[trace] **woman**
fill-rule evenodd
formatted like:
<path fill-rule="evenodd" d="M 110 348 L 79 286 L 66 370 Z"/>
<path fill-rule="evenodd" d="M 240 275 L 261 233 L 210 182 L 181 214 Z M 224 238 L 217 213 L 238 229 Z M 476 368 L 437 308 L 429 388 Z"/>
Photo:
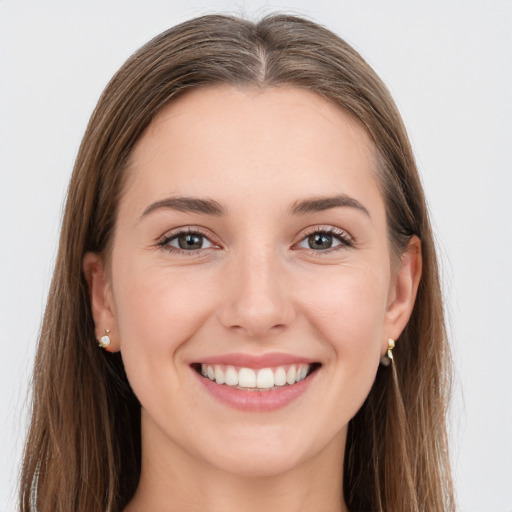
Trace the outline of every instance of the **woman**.
<path fill-rule="evenodd" d="M 35 372 L 33 417 L 25 455 L 21 489 L 21 510 L 58 511 L 290 510 L 347 511 L 445 511 L 454 509 L 445 426 L 449 378 L 449 361 L 435 252 L 424 197 L 405 130 L 386 87 L 355 51 L 325 28 L 293 16 L 268 16 L 256 24 L 227 16 L 205 16 L 175 27 L 152 40 L 126 62 L 104 91 L 83 139 L 69 189 L 56 268 L 42 330 Z"/>

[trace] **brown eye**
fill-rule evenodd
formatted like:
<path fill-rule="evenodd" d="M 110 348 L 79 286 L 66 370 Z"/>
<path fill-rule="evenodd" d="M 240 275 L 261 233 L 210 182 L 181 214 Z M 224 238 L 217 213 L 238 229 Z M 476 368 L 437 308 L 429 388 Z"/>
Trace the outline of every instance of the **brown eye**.
<path fill-rule="evenodd" d="M 307 238 L 308 242 L 309 249 L 319 250 L 330 249 L 333 245 L 333 236 L 325 233 L 315 233 Z"/>
<path fill-rule="evenodd" d="M 182 232 L 172 236 L 163 241 L 160 245 L 166 247 L 172 251 L 179 250 L 191 252 L 213 247 L 212 242 L 205 236 L 200 233 L 190 232 Z"/>
<path fill-rule="evenodd" d="M 193 234 L 188 234 L 186 235 L 181 235 L 176 238 L 179 248 L 186 250 L 194 250 L 201 249 L 203 244 L 203 238 L 201 235 Z"/>
<path fill-rule="evenodd" d="M 318 252 L 329 252 L 341 249 L 353 247 L 354 243 L 352 237 L 347 233 L 345 231 L 338 228 L 331 227 L 327 228 L 319 229 L 311 233 L 299 242 L 298 247 L 300 248 L 312 250 Z"/>

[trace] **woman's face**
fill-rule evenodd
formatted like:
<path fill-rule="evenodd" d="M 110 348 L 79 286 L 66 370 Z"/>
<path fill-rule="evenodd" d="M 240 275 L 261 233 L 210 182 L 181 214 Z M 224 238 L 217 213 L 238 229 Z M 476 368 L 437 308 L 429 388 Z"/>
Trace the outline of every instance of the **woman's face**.
<path fill-rule="evenodd" d="M 96 256 L 90 254 L 84 262 L 92 277 L 94 315 L 98 336 L 107 328 L 111 330 L 112 350 L 120 350 L 131 386 L 142 405 L 143 452 L 165 460 L 167 454 L 238 474 L 271 475 L 320 458 L 342 456 L 348 422 L 358 411 L 370 390 L 389 337 L 397 337 L 408 319 L 414 298 L 414 258 L 403 258 L 401 270 L 392 273 L 384 202 L 375 180 L 376 167 L 373 146 L 361 126 L 343 111 L 312 92 L 290 88 L 242 91 L 227 86 L 194 90 L 171 103 L 146 130 L 133 152 L 119 208 L 108 278 Z"/>

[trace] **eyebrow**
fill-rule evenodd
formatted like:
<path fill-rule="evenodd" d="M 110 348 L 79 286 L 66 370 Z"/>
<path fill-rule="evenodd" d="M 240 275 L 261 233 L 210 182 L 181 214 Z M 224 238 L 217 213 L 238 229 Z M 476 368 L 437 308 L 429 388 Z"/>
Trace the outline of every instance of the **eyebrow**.
<path fill-rule="evenodd" d="M 147 216 L 155 211 L 162 209 L 170 209 L 185 212 L 189 212 L 215 216 L 224 216 L 226 212 L 222 205 L 216 201 L 209 199 L 204 199 L 185 197 L 176 197 L 172 198 L 169 198 L 153 203 L 145 209 L 141 217 L 142 218 Z"/>
<path fill-rule="evenodd" d="M 214 200 L 188 197 L 171 197 L 153 203 L 146 208 L 141 216 L 143 218 L 160 209 L 170 209 L 178 211 L 196 213 L 220 217 L 226 215 L 226 210 L 221 204 Z M 289 209 L 289 215 L 302 215 L 319 212 L 334 208 L 343 207 L 355 208 L 370 217 L 368 210 L 357 200 L 345 194 L 340 194 L 333 196 L 308 198 L 293 202 Z"/>
<path fill-rule="evenodd" d="M 314 213 L 338 207 L 347 207 L 354 208 L 364 213 L 371 218 L 371 217 L 367 209 L 357 200 L 345 194 L 338 194 L 338 195 L 327 197 L 316 197 L 309 199 L 310 198 L 294 202 L 291 206 L 289 212 L 293 215 L 301 215 L 310 213 Z"/>

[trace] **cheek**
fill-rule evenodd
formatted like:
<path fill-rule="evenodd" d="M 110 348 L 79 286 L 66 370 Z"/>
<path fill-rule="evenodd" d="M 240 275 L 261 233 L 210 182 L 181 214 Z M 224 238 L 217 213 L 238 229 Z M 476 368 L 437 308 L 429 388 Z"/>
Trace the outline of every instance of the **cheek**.
<path fill-rule="evenodd" d="M 123 359 L 129 356 L 147 358 L 160 354 L 171 361 L 176 350 L 191 337 L 207 318 L 211 307 L 212 283 L 205 279 L 201 272 L 174 273 L 172 268 L 167 268 L 155 265 L 137 265 L 131 262 L 122 261 L 114 268 L 118 271 L 113 274 L 115 306 Z"/>
<path fill-rule="evenodd" d="M 320 335 L 336 354 L 338 360 L 349 361 L 357 366 L 361 366 L 370 358 L 379 359 L 380 349 L 384 335 L 383 330 L 388 294 L 388 275 L 385 269 L 351 268 L 341 268 L 330 276 L 328 289 L 309 294 L 305 309 L 308 313 L 310 321 L 317 329 Z M 314 290 L 313 286 L 308 287 Z"/>
<path fill-rule="evenodd" d="M 153 411 L 167 411 L 175 402 L 175 398 L 183 395 L 182 368 L 180 361 L 181 347 L 186 344 L 204 324 L 211 313 L 211 299 L 212 295 L 211 285 L 206 287 L 200 273 L 178 276 L 169 269 L 152 266 L 135 268 L 129 265 L 124 267 L 118 265 L 118 275 L 113 275 L 113 282 L 120 284 L 114 290 L 117 322 L 119 332 L 121 353 L 126 373 L 131 386 L 144 408 Z"/>
<path fill-rule="evenodd" d="M 370 267 L 366 266 L 347 265 L 336 269 L 322 269 L 313 279 L 302 279 L 304 286 L 301 293 L 303 314 L 307 317 L 309 328 L 313 328 L 312 335 L 325 348 L 324 369 L 326 378 L 322 383 L 320 394 L 323 398 L 314 413 L 323 430 L 318 439 L 335 436 L 354 417 L 368 395 L 374 382 L 378 368 L 382 343 L 389 282 L 387 272 L 383 266 Z M 324 282 L 329 284 L 323 289 L 317 285 Z"/>

